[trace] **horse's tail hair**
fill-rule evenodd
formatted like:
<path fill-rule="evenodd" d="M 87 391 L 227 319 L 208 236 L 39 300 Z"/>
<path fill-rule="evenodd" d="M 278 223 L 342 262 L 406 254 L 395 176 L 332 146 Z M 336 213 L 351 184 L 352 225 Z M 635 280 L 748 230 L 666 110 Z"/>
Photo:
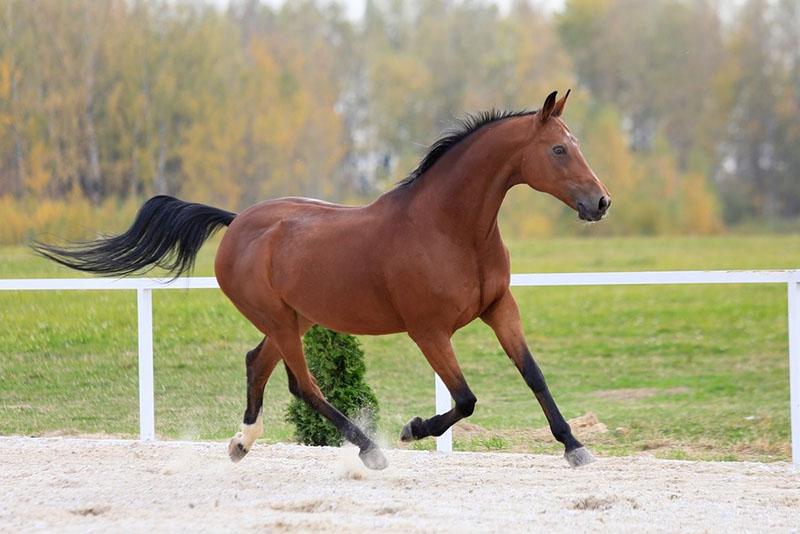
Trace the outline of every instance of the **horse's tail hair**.
<path fill-rule="evenodd" d="M 182 201 L 173 197 L 161 195 L 149 199 L 140 209 L 131 227 L 122 234 L 114 236 L 104 236 L 96 240 L 69 243 L 62 248 L 37 241 L 32 244 L 33 250 L 44 257 L 71 268 L 107 276 L 125 276 L 139 272 L 146 272 L 156 267 L 163 268 L 176 278 L 193 267 L 196 256 L 203 243 L 220 227 L 230 225 L 237 214 L 206 205 Z"/>

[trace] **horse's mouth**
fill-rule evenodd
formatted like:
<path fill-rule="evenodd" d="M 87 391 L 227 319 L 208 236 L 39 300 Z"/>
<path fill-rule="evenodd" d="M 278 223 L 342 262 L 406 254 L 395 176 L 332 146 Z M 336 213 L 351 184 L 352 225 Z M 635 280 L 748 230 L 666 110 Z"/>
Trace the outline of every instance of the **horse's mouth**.
<path fill-rule="evenodd" d="M 577 209 L 578 215 L 580 220 L 590 222 L 597 222 L 604 218 L 606 211 L 592 210 L 587 209 L 583 203 L 579 202 L 577 204 Z"/>

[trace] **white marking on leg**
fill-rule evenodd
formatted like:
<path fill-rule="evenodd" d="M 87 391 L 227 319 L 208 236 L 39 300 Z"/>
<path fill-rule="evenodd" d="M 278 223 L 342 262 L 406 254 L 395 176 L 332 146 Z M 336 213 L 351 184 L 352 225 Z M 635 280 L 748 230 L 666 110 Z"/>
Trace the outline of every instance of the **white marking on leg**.
<path fill-rule="evenodd" d="M 243 423 L 241 426 L 241 441 L 246 450 L 250 450 L 253 444 L 263 433 L 264 428 L 262 411 L 260 411 L 256 420 L 255 423 L 249 425 Z"/>

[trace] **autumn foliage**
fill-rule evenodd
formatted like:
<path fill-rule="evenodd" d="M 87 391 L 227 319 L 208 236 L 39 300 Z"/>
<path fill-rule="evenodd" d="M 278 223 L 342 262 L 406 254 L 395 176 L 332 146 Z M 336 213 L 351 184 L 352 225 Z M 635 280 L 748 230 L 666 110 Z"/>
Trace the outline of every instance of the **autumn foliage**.
<path fill-rule="evenodd" d="M 614 195 L 614 208 L 607 222 L 587 229 L 553 199 L 514 190 L 502 214 L 505 232 L 522 237 L 559 233 L 642 234 L 718 232 L 725 225 L 760 218 L 800 217 L 799 153 L 800 129 L 800 7 L 790 0 L 748 0 L 722 14 L 709 3 L 684 0 L 567 0 L 561 11 L 550 14 L 522 0 L 503 12 L 490 3 L 447 0 L 370 0 L 361 20 L 349 20 L 342 8 L 326 2 L 292 1 L 277 9 L 256 0 L 235 0 L 225 9 L 194 2 L 148 0 L 0 1 L 0 169 L 1 243 L 21 242 L 44 231 L 75 238 L 100 229 L 108 231 L 147 196 L 163 192 L 236 210 L 268 197 L 301 195 L 361 203 L 388 189 L 414 167 L 421 153 L 460 113 L 493 107 L 507 109 L 534 108 L 550 90 L 574 88 L 566 119 L 580 140 L 589 162 Z"/>

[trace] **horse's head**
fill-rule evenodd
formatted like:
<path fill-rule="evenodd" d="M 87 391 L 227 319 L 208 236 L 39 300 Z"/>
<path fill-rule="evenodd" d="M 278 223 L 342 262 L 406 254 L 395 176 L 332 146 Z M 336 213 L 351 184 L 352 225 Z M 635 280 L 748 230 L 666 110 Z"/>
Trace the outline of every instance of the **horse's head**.
<path fill-rule="evenodd" d="M 533 117 L 534 130 L 530 142 L 523 152 L 521 171 L 522 180 L 535 189 L 551 194 L 578 212 L 580 219 L 588 221 L 599 221 L 606 213 L 611 203 L 609 192 L 592 171 L 581 152 L 578 141 L 571 133 L 561 118 L 569 94 L 569 90 L 564 97 L 557 101 L 555 91 L 548 96 L 543 106 Z"/>

